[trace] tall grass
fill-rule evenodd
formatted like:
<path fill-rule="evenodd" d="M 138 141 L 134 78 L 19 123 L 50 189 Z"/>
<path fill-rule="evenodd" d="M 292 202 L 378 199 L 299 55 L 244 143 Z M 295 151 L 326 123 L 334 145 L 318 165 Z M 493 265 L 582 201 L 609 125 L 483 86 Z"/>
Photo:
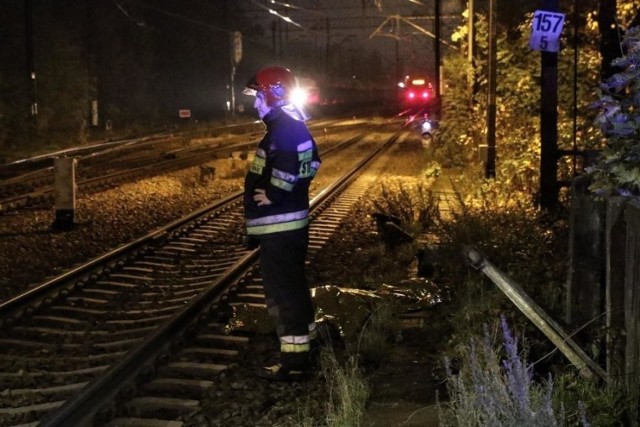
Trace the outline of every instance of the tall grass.
<path fill-rule="evenodd" d="M 433 224 L 434 220 L 438 215 L 438 200 L 430 189 L 429 182 L 432 179 L 418 180 L 410 182 L 406 179 L 387 179 L 379 186 L 379 196 L 374 199 L 373 206 L 378 212 L 397 217 L 401 222 L 403 228 L 413 235 L 418 235 L 426 230 Z"/>
<path fill-rule="evenodd" d="M 383 302 L 376 305 L 359 335 L 356 350 L 357 357 L 363 365 L 371 365 L 378 366 L 388 354 L 395 339 L 401 327 L 400 322 L 394 314 L 393 304 L 389 302 Z"/>
<path fill-rule="evenodd" d="M 345 353 L 339 353 L 330 348 L 322 348 L 320 362 L 320 371 L 325 383 L 327 398 L 324 407 L 324 419 L 320 420 L 314 414 L 318 401 L 309 401 L 299 409 L 297 416 L 292 419 L 282 420 L 278 427 L 307 427 L 316 426 L 339 427 L 358 427 L 365 412 L 370 390 L 365 378 L 363 366 L 379 364 L 389 352 L 391 344 L 399 330 L 399 322 L 393 314 L 393 305 L 385 303 L 376 304 L 371 314 L 354 343 L 348 346 Z"/>
<path fill-rule="evenodd" d="M 357 357 L 348 357 L 343 363 L 340 357 L 330 349 L 323 349 L 320 358 L 320 371 L 325 383 L 327 397 L 324 401 L 323 414 L 324 418 L 317 418 L 317 407 L 323 402 L 307 400 L 305 404 L 301 405 L 296 416 L 280 420 L 276 427 L 355 427 L 360 425 L 369 395 L 369 387 L 358 365 Z"/>
<path fill-rule="evenodd" d="M 360 425 L 360 421 L 365 411 L 366 403 L 369 396 L 369 388 L 361 371 L 356 357 L 349 357 L 344 365 L 339 362 L 332 352 L 323 352 L 322 363 L 322 370 L 328 384 L 329 397 L 326 404 L 326 422 L 329 427 L 352 427 Z"/>

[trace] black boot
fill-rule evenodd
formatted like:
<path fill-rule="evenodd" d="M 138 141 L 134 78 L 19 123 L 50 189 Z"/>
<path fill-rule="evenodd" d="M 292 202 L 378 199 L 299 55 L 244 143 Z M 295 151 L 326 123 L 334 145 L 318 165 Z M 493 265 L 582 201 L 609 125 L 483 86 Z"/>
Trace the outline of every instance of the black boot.
<path fill-rule="evenodd" d="M 306 379 L 309 369 L 309 352 L 287 353 L 280 353 L 280 358 L 279 362 L 256 368 L 256 375 L 267 380 L 280 381 L 298 381 Z"/>

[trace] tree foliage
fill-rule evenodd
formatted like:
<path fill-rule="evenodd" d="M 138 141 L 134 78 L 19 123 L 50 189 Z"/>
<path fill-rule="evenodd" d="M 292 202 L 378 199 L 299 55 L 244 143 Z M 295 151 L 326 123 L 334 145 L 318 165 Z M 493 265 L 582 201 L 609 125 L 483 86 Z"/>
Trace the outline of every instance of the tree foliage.
<path fill-rule="evenodd" d="M 477 189 L 501 197 L 511 197 L 514 191 L 534 196 L 538 187 L 540 155 L 540 54 L 528 47 L 531 15 L 523 15 L 518 26 L 511 28 L 499 27 L 497 39 L 497 55 L 496 180 L 485 183 Z M 486 137 L 487 85 L 488 59 L 486 54 L 488 45 L 488 25 L 483 15 L 476 15 L 475 26 L 478 53 L 473 69 L 466 59 L 467 43 L 467 23 L 463 24 L 454 34 L 453 39 L 460 47 L 459 51 L 445 58 L 444 77 L 447 85 L 447 92 L 443 98 L 443 118 L 442 127 L 445 152 L 458 154 L 451 163 L 458 164 L 478 159 L 478 146 L 484 144 Z M 593 123 L 593 112 L 588 109 L 588 105 L 595 100 L 592 89 L 599 75 L 592 67 L 599 59 L 597 49 L 586 41 L 594 39 L 592 29 L 582 28 L 576 81 L 577 107 L 575 141 L 579 149 L 591 149 L 599 143 Z M 558 56 L 558 145 L 560 149 L 572 149 L 574 140 L 574 104 L 573 51 L 569 33 L 565 30 L 562 42 L 563 48 Z M 469 102 L 469 80 L 467 76 L 472 74 L 476 76 L 472 102 Z M 569 161 L 560 162 L 560 171 L 566 176 L 573 172 Z"/>
<path fill-rule="evenodd" d="M 188 0 L 177 2 L 173 0 L 160 0 L 152 2 L 116 2 L 109 0 L 96 0 L 81 2 L 70 0 L 33 0 L 33 56 L 35 60 L 36 82 L 37 120 L 30 120 L 29 113 L 31 83 L 25 66 L 28 47 L 25 24 L 24 1 L 0 1 L 0 39 L 4 42 L 0 51 L 0 148 L 23 148 L 30 141 L 31 147 L 79 144 L 90 136 L 91 102 L 98 101 L 99 129 L 109 120 L 117 130 L 133 126 L 152 127 L 178 121 L 178 109 L 189 107 L 195 120 L 224 116 L 230 65 L 230 33 L 241 28 L 247 28 L 237 2 Z M 37 126 L 31 136 L 27 132 L 30 122 Z M 247 42 L 246 52 L 253 48 Z"/>

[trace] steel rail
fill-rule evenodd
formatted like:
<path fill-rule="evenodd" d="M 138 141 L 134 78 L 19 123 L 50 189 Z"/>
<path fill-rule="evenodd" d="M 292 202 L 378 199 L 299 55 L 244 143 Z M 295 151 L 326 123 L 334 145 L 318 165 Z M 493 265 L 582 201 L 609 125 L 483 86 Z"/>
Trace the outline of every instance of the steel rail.
<path fill-rule="evenodd" d="M 238 277 L 256 260 L 259 248 L 249 253 L 228 270 L 226 274 L 213 282 L 195 299 L 151 336 L 133 350 L 123 359 L 112 367 L 102 376 L 88 385 L 82 393 L 67 402 L 49 418 L 42 423 L 43 427 L 91 425 L 92 419 L 100 409 L 111 401 L 133 376 L 140 372 L 145 365 L 151 365 L 159 353 L 159 349 L 169 348 L 174 337 L 179 336 L 191 324 L 195 322 L 203 311 L 209 310 L 219 302 L 220 295 L 232 285 L 232 280 Z M 383 152 L 391 146 L 405 130 L 404 126 L 395 135 L 367 156 L 338 180 L 312 199 L 310 206 L 312 218 L 335 197 L 353 182 L 360 173 Z"/>
<path fill-rule="evenodd" d="M 242 195 L 241 191 L 230 195 L 159 228 L 129 243 L 125 244 L 90 261 L 69 270 L 11 298 L 0 303 L 0 326 L 11 322 L 26 310 L 34 311 L 43 303 L 48 303 L 62 292 L 68 292 L 79 286 L 91 276 L 102 272 L 105 268 L 112 267 L 125 257 L 133 257 L 149 246 L 156 243 L 184 225 L 194 221 L 227 204 L 239 199 Z M 359 134 L 323 152 L 323 155 L 330 155 L 334 152 L 345 149 L 359 140 L 363 134 Z M 239 144 L 229 148 L 235 149 L 245 144 Z"/>
<path fill-rule="evenodd" d="M 159 162 L 147 158 L 147 165 L 106 174 L 77 180 L 76 186 L 80 189 L 102 188 L 123 180 L 150 174 L 154 171 L 164 171 L 195 166 L 202 163 L 219 158 L 227 152 L 242 150 L 255 146 L 256 141 L 249 141 L 222 146 L 222 145 L 211 146 L 206 145 L 176 149 L 170 152 L 174 157 L 165 159 Z M 0 199 L 0 213 L 32 204 L 53 200 L 56 191 L 52 184 L 53 178 L 53 166 L 48 166 L 43 169 L 30 172 L 22 176 L 17 176 L 3 181 L 0 190 L 6 193 L 11 192 L 7 187 L 12 185 L 16 187 L 32 185 L 25 180 L 45 182 L 45 186 L 13 196 L 5 197 Z M 93 151 L 81 158 L 93 161 L 100 157 L 119 152 L 126 148 L 140 149 L 142 143 L 147 144 L 156 144 L 166 140 L 142 139 L 123 142 L 116 146 L 98 152 Z M 83 148 L 74 151 L 70 149 L 59 153 L 73 152 L 83 153 Z M 362 126 L 362 122 L 349 125 L 355 127 Z M 51 162 L 55 156 L 52 153 L 48 158 Z M 139 163 L 146 160 L 143 158 L 134 160 Z M 178 137 L 170 136 L 172 141 Z M 204 151 L 207 156 L 202 156 Z M 323 127 L 320 123 L 317 127 Z"/>

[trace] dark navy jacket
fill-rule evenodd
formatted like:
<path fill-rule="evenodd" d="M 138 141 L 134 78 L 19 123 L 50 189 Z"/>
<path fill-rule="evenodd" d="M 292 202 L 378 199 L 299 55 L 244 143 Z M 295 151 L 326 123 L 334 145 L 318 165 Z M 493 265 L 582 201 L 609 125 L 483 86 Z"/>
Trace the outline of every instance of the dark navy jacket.
<path fill-rule="evenodd" d="M 320 160 L 315 142 L 304 122 L 294 119 L 279 107 L 275 107 L 262 119 L 266 126 L 266 133 L 259 145 L 253 161 L 245 179 L 244 192 L 244 204 L 247 235 L 255 237 L 267 237 L 274 234 L 303 228 L 308 225 L 309 185 L 320 165 Z M 259 206 L 253 199 L 256 189 L 264 189 L 271 205 Z"/>

